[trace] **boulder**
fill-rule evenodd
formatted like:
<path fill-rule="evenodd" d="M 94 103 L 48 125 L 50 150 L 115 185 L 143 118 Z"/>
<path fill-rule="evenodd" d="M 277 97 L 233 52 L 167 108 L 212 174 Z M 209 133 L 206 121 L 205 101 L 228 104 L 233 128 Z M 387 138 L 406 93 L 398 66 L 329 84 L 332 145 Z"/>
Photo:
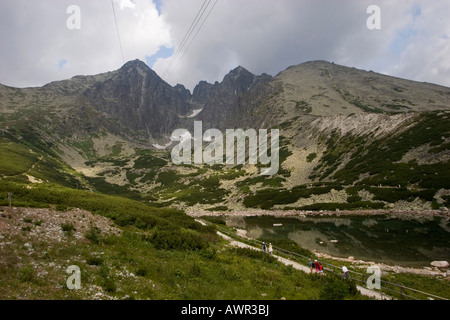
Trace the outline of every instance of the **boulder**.
<path fill-rule="evenodd" d="M 434 267 L 441 268 L 447 268 L 449 267 L 449 263 L 446 261 L 434 261 L 432 263 L 431 261 L 431 265 Z"/>

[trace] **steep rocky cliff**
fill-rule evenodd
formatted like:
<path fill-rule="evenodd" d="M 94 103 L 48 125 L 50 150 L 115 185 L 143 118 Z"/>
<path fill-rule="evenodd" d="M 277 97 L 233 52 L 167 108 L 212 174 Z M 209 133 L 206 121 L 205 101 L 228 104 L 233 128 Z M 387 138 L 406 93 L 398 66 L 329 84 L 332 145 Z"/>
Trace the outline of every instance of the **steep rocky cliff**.
<path fill-rule="evenodd" d="M 304 209 L 393 208 L 439 208 L 449 205 L 450 187 L 450 88 L 396 78 L 322 61 L 313 61 L 290 67 L 273 77 L 266 74 L 255 75 L 242 67 L 233 68 L 221 81 L 213 84 L 201 80 L 192 93 L 181 84 L 171 87 L 142 61 L 136 60 L 127 63 L 118 70 L 91 76 L 77 76 L 69 80 L 54 82 L 40 88 L 17 89 L 0 85 L 0 121 L 2 160 L 0 167 L 2 179 L 24 182 L 47 181 L 152 201 L 160 205 L 177 205 L 189 210 L 217 209 L 300 208 Z M 259 177 L 259 165 L 221 166 L 174 166 L 170 158 L 170 151 L 174 144 L 170 136 L 177 127 L 192 130 L 194 121 L 203 121 L 203 129 L 263 128 L 280 130 L 280 170 L 275 176 Z"/>

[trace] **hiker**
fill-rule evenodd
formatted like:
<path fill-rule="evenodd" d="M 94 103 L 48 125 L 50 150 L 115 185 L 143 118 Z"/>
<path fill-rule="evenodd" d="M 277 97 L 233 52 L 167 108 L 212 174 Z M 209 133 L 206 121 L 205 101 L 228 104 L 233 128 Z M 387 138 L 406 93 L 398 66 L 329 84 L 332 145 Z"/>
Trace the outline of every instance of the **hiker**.
<path fill-rule="evenodd" d="M 342 268 L 343 274 L 343 278 L 346 279 L 348 278 L 348 270 L 346 266 L 343 266 Z"/>
<path fill-rule="evenodd" d="M 319 261 L 319 274 L 323 275 L 323 267 L 321 263 Z"/>
<path fill-rule="evenodd" d="M 315 264 L 316 273 L 318 273 L 319 269 L 319 262 L 316 260 L 315 259 L 314 266 Z"/>
<path fill-rule="evenodd" d="M 310 258 L 308 264 L 308 265 L 310 269 L 310 273 L 313 273 L 313 268 L 314 264 Z"/>
<path fill-rule="evenodd" d="M 272 244 L 270 242 L 269 244 L 269 254 L 272 254 L 273 252 Z"/>
<path fill-rule="evenodd" d="M 267 248 L 265 242 L 263 242 L 262 247 L 263 252 L 266 252 L 267 250 Z"/>

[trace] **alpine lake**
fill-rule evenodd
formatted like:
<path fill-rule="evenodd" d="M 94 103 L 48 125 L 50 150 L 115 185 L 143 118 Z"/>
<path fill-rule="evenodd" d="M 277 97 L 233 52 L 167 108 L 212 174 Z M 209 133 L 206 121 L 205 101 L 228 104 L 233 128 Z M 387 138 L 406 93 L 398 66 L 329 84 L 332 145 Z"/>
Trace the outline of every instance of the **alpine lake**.
<path fill-rule="evenodd" d="M 298 243 L 301 247 L 337 257 L 346 258 L 351 256 L 358 260 L 371 261 L 379 263 L 409 267 L 420 267 L 429 266 L 432 261 L 450 260 L 450 222 L 448 217 L 410 214 L 402 215 L 382 214 L 378 215 L 356 215 L 322 216 L 318 215 L 308 216 L 286 216 L 280 217 L 264 215 L 260 216 L 221 216 L 227 226 L 245 230 L 250 238 L 258 239 L 289 239 Z"/>

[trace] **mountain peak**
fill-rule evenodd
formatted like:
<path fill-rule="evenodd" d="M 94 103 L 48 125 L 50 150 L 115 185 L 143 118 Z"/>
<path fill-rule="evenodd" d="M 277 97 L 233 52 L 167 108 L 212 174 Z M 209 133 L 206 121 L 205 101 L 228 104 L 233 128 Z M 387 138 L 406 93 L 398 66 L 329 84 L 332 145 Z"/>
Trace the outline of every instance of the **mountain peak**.
<path fill-rule="evenodd" d="M 255 76 L 254 74 L 250 72 L 242 66 L 239 66 L 232 70 L 226 75 L 225 76 L 223 81 L 226 82 L 233 81 L 231 82 L 240 81 L 251 82 L 254 80 Z"/>
<path fill-rule="evenodd" d="M 228 73 L 234 75 L 245 74 L 249 74 L 253 75 L 253 74 L 243 67 L 241 66 L 239 66 L 235 68 Z"/>
<path fill-rule="evenodd" d="M 142 61 L 138 59 L 133 60 L 129 61 L 123 65 L 120 69 L 122 70 L 135 69 L 145 70 L 149 70 L 150 68 L 147 64 Z"/>

